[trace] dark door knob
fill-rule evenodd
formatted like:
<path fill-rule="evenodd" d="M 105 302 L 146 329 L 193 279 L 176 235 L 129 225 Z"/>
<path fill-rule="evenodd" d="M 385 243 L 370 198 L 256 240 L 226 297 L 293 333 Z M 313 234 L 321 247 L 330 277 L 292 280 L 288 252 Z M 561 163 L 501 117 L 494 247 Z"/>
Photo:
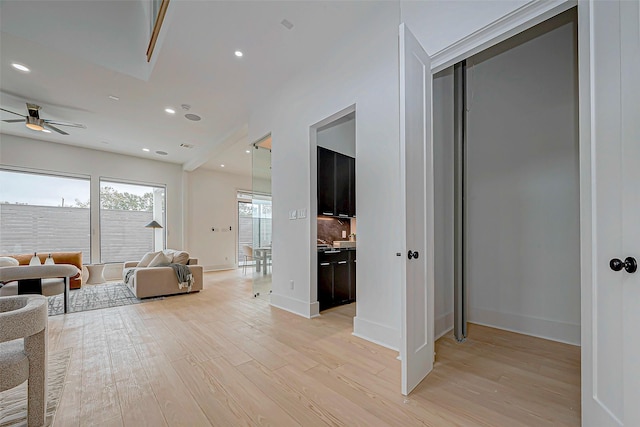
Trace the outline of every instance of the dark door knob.
<path fill-rule="evenodd" d="M 631 257 L 627 257 L 624 261 L 616 258 L 612 259 L 609 264 L 611 269 L 614 271 L 620 271 L 624 268 L 626 272 L 631 273 L 635 273 L 637 270 L 637 262 L 635 258 Z"/>
<path fill-rule="evenodd" d="M 419 255 L 419 254 L 417 251 L 413 251 L 409 250 L 408 253 L 408 259 L 414 259 L 412 258 L 418 259 Z"/>

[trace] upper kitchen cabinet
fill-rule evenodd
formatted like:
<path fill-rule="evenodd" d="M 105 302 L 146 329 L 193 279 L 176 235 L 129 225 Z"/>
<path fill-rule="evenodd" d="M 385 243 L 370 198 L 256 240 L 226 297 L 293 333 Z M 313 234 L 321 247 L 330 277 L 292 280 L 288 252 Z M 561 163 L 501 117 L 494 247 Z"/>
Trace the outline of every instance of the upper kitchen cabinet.
<path fill-rule="evenodd" d="M 319 129 L 317 135 L 318 150 L 317 154 L 318 198 L 318 215 L 341 217 L 356 217 L 356 209 L 355 136 L 355 113 L 351 113 Z"/>
<path fill-rule="evenodd" d="M 355 196 L 355 159 L 322 147 L 318 147 L 317 159 L 318 165 L 318 214 L 327 216 L 344 217 L 356 217 Z"/>
<path fill-rule="evenodd" d="M 318 182 L 317 186 L 318 202 L 318 214 L 329 216 L 337 215 L 335 204 L 336 196 L 335 173 L 335 152 L 318 146 L 317 154 Z"/>

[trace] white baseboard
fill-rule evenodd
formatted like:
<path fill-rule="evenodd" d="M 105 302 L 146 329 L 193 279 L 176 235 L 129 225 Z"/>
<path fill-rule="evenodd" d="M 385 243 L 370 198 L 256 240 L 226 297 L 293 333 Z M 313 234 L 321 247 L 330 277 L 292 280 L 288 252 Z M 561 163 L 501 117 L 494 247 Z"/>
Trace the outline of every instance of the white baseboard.
<path fill-rule="evenodd" d="M 318 315 L 319 310 L 319 306 L 318 302 L 311 303 L 274 293 L 271 293 L 271 306 L 308 318 L 315 317 Z"/>
<path fill-rule="evenodd" d="M 383 325 L 363 319 L 360 315 L 354 318 L 354 330 L 353 335 L 390 349 L 397 351 L 399 350 L 401 335 L 399 330 Z"/>
<path fill-rule="evenodd" d="M 204 265 L 203 267 L 203 272 L 221 271 L 234 269 L 238 268 L 233 264 L 224 264 L 222 265 Z"/>
<path fill-rule="evenodd" d="M 435 319 L 434 335 L 436 341 L 438 339 L 453 329 L 454 323 L 454 313 L 450 312 L 443 315 Z"/>
<path fill-rule="evenodd" d="M 581 327 L 580 324 L 573 324 L 546 319 L 538 318 L 516 314 L 496 312 L 488 310 L 470 308 L 468 315 L 468 322 L 482 325 L 551 340 L 579 346 L 580 342 Z"/>

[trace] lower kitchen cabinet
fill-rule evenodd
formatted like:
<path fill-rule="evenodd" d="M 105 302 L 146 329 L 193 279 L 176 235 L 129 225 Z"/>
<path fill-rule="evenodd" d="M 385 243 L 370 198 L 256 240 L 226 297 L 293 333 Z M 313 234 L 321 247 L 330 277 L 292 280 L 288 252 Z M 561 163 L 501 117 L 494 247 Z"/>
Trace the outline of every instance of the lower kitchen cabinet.
<path fill-rule="evenodd" d="M 353 302 L 355 301 L 355 250 L 344 250 L 342 251 L 327 251 L 318 253 L 318 299 L 321 311 L 336 306 Z"/>

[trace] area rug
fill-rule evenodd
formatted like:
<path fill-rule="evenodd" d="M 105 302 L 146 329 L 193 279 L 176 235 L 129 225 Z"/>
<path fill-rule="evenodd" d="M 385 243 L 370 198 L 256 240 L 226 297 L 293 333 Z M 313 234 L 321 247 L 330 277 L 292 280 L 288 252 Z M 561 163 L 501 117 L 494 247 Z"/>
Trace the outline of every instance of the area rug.
<path fill-rule="evenodd" d="M 156 297 L 152 298 L 138 299 L 124 283 L 120 282 L 113 282 L 99 285 L 85 285 L 79 289 L 70 291 L 69 300 L 69 313 L 135 304 L 162 299 L 165 297 Z M 64 313 L 63 298 L 63 293 L 49 298 L 49 314 L 50 316 Z"/>
<path fill-rule="evenodd" d="M 61 351 L 49 354 L 48 359 L 48 382 L 46 416 L 45 426 L 50 426 L 53 422 L 64 388 L 69 364 L 71 357 L 72 349 L 70 348 Z M 0 427 L 4 427 L 27 426 L 27 381 L 19 386 L 13 388 L 0 393 Z"/>

